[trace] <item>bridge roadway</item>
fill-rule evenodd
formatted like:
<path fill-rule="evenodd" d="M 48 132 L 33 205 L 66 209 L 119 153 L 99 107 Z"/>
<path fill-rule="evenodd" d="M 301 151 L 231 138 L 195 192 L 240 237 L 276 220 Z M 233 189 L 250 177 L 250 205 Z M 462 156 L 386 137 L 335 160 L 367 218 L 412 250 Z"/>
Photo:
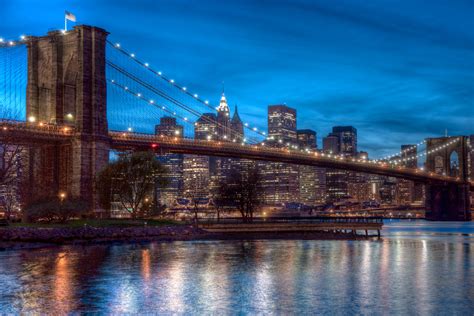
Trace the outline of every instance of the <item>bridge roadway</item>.
<path fill-rule="evenodd" d="M 215 140 L 200 140 L 144 134 L 110 131 L 109 134 L 112 140 L 112 147 L 118 149 L 137 148 L 153 148 L 176 153 L 203 155 L 237 158 L 245 158 L 255 160 L 278 162 L 319 167 L 339 169 L 402 178 L 424 183 L 452 183 L 459 184 L 463 183 L 461 179 L 436 174 L 432 172 L 426 172 L 418 169 L 408 168 L 401 166 L 394 166 L 387 163 L 374 163 L 370 161 L 364 161 L 351 158 L 342 158 L 320 154 L 314 152 L 310 153 L 282 148 L 267 147 L 259 145 L 242 145 L 237 143 L 227 142 L 222 142 Z M 474 182 L 469 182 L 470 190 L 474 191 Z"/>
<path fill-rule="evenodd" d="M 376 163 L 348 158 L 335 157 L 313 152 L 311 153 L 279 148 L 266 147 L 261 145 L 243 145 L 239 143 L 201 140 L 145 134 L 116 131 L 108 131 L 111 144 L 111 148 L 120 150 L 133 149 L 148 149 L 161 150 L 176 153 L 215 156 L 259 160 L 338 169 L 402 178 L 424 183 L 440 183 L 463 184 L 462 179 L 435 174 L 431 172 L 391 165 L 387 163 Z M 52 143 L 63 142 L 77 135 L 72 127 L 38 123 L 31 123 L 15 121 L 8 121 L 2 120 L 0 124 L 0 141 L 7 139 L 16 143 L 23 144 Z M 469 184 L 470 190 L 474 192 L 474 180 L 464 184 Z"/>

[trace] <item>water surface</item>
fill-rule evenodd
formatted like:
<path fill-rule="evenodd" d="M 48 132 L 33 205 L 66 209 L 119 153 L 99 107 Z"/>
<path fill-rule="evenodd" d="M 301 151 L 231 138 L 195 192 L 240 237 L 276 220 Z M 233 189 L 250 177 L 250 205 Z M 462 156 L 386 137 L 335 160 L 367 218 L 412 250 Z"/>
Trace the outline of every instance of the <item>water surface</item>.
<path fill-rule="evenodd" d="M 338 315 L 359 314 L 416 314 L 420 315 L 445 314 L 474 314 L 474 223 L 439 223 L 420 221 L 386 221 L 382 240 L 346 241 L 305 241 L 283 240 L 259 241 L 204 241 L 161 243 L 67 246 L 28 250 L 0 251 L 0 313 L 64 313 L 97 312 L 106 314 L 135 313 L 183 314 L 306 314 L 310 313 Z"/>

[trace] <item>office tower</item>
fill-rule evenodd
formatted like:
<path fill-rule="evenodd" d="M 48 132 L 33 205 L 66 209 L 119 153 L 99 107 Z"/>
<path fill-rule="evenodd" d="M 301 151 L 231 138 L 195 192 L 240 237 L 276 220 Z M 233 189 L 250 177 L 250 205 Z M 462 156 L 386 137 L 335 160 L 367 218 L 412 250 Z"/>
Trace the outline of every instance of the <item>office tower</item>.
<path fill-rule="evenodd" d="M 329 134 L 328 136 L 323 138 L 323 152 L 325 153 L 334 154 L 338 154 L 339 152 L 339 138 L 337 135 Z"/>
<path fill-rule="evenodd" d="M 285 105 L 272 105 L 268 107 L 268 137 L 273 140 L 280 143 L 285 144 L 290 144 L 294 145 L 297 143 L 296 120 L 296 109 L 291 108 Z"/>
<path fill-rule="evenodd" d="M 183 192 L 183 162 L 184 158 L 183 154 L 178 154 L 166 152 L 158 152 L 157 159 L 167 168 L 168 172 L 165 176 L 168 183 L 165 188 L 157 188 L 156 195 L 156 199 L 159 203 L 168 207 L 172 207 L 176 203 L 176 199 L 182 196 Z M 183 126 L 176 123 L 176 118 L 167 116 L 160 118 L 160 124 L 155 126 L 155 131 L 156 135 L 161 135 L 169 137 L 183 137 Z"/>
<path fill-rule="evenodd" d="M 339 137 L 339 153 L 348 156 L 355 157 L 357 153 L 357 129 L 351 126 L 335 126 L 332 130 L 332 135 L 335 135 Z"/>
<path fill-rule="evenodd" d="M 291 202 L 299 200 L 299 170 L 298 166 L 284 163 L 264 162 L 260 162 L 259 165 L 262 175 L 262 185 L 265 203 L 273 205 L 280 205 L 283 203 Z M 296 118 L 296 110 L 285 105 L 272 105 L 268 107 L 268 145 L 278 147 L 297 146 Z"/>
<path fill-rule="evenodd" d="M 357 153 L 357 130 L 351 126 L 336 126 L 332 128 L 332 132 L 323 141 L 323 150 L 327 153 L 342 155 L 352 157 L 356 157 Z M 351 179 L 357 178 L 355 173 L 342 170 L 332 169 L 327 169 L 326 176 L 326 187 L 328 199 L 331 202 L 338 201 L 349 197 L 348 184 Z"/>
<path fill-rule="evenodd" d="M 312 150 L 316 150 L 317 148 L 317 136 L 316 132 L 310 129 L 299 129 L 301 130 L 297 130 L 297 140 L 299 148 L 304 150 L 307 149 Z"/>
<path fill-rule="evenodd" d="M 423 189 L 421 184 L 415 185 L 414 181 L 403 179 L 397 179 L 397 192 L 396 201 L 398 205 L 408 205 L 417 200 L 422 200 Z M 401 145 L 401 158 L 403 166 L 409 168 L 417 168 L 417 145 Z"/>
<path fill-rule="evenodd" d="M 325 198 L 325 190 L 326 186 L 325 173 L 325 169 L 311 166 L 299 166 L 299 202 L 309 205 L 313 205 L 324 202 Z M 297 130 L 297 137 L 298 145 L 301 150 L 305 150 L 316 151 L 317 147 L 317 140 L 315 131 L 308 129 Z"/>
<path fill-rule="evenodd" d="M 184 192 L 184 197 L 191 199 L 200 198 L 206 198 L 210 196 L 211 177 L 215 175 L 215 158 L 213 157 L 196 155 L 184 155 L 183 168 Z M 206 141 L 210 141 L 218 139 L 217 126 L 217 116 L 213 113 L 205 113 L 194 123 L 194 136 L 196 140 Z"/>

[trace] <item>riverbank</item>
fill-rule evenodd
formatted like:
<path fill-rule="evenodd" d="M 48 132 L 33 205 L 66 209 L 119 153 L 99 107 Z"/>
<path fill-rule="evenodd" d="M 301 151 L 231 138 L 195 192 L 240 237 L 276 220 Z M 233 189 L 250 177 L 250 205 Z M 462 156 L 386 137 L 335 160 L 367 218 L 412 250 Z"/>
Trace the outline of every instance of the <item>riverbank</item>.
<path fill-rule="evenodd" d="M 10 227 L 0 228 L 0 250 L 30 248 L 35 248 L 54 245 L 120 242 L 175 241 L 200 240 L 247 240 L 266 239 L 313 240 L 342 239 L 346 240 L 351 239 L 364 239 L 364 236 L 355 236 L 348 233 L 336 232 L 286 232 L 220 233 L 209 232 L 191 225 L 167 225 L 169 226 L 127 227 L 94 227 L 90 226 L 76 227 Z"/>

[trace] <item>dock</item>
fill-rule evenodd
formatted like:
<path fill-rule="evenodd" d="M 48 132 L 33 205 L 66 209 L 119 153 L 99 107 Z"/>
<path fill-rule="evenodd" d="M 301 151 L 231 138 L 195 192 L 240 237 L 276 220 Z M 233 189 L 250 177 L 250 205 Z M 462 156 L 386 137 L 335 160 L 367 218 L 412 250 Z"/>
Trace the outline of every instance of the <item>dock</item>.
<path fill-rule="evenodd" d="M 380 237 L 380 232 L 383 226 L 383 219 L 380 217 L 288 217 L 258 217 L 249 222 L 243 222 L 241 218 L 226 218 L 219 220 L 198 222 L 198 227 L 210 233 L 227 233 L 231 234 L 242 233 L 296 233 L 317 232 L 340 233 L 349 233 L 357 236 L 361 233 L 366 236 L 375 235 Z"/>

